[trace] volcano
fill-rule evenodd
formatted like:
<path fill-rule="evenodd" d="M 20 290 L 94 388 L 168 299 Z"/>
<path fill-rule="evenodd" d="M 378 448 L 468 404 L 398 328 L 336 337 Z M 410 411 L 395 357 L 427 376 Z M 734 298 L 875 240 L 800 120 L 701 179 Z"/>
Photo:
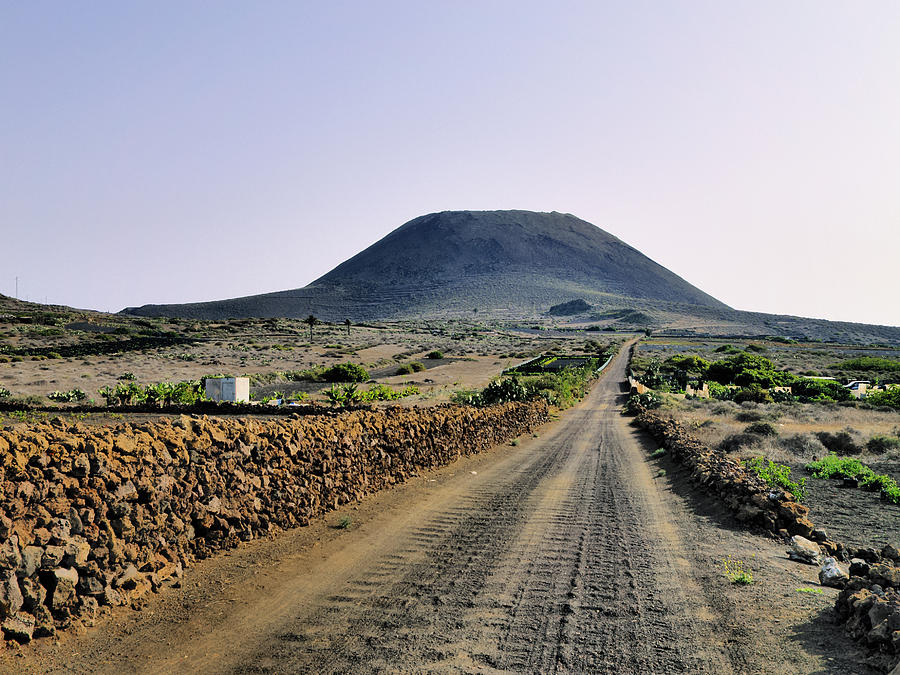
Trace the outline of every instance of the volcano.
<path fill-rule="evenodd" d="M 445 211 L 415 218 L 303 288 L 209 302 L 131 307 L 122 312 L 135 315 L 215 319 L 254 317 L 301 317 L 313 314 L 324 320 L 337 321 L 349 317 L 355 321 L 480 315 L 503 317 L 535 315 L 556 304 L 578 298 L 600 310 L 617 308 L 678 310 L 690 314 L 694 310 L 727 310 L 731 309 L 603 229 L 569 214 L 511 210 L 503 211 Z"/>

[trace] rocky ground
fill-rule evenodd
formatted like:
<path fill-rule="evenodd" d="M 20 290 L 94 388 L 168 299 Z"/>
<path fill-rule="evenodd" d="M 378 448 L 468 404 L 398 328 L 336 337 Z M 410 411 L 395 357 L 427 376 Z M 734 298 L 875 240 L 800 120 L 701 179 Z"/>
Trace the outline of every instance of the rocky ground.
<path fill-rule="evenodd" d="M 362 364 L 379 383 L 397 387 L 415 385 L 422 394 L 414 399 L 419 405 L 447 401 L 456 389 L 481 387 L 504 369 L 550 349 L 579 350 L 589 338 L 606 344 L 622 338 L 608 333 L 532 331 L 516 323 L 465 321 L 400 322 L 361 326 L 317 325 L 311 336 L 308 327 L 298 320 L 243 320 L 228 322 L 176 322 L 90 315 L 91 322 L 66 314 L 64 319 L 39 319 L 53 325 L 20 323 L 34 318 L 0 314 L 0 386 L 10 391 L 11 398 L 27 399 L 37 405 L 49 405 L 48 394 L 77 388 L 102 405 L 99 388 L 115 385 L 129 376 L 142 385 L 190 380 L 217 374 L 251 376 L 251 392 L 257 399 L 279 392 L 305 391 L 318 401 L 328 384 L 292 382 L 278 374 L 347 362 Z M 415 361 L 422 363 L 427 371 L 397 376 L 399 366 Z M 139 349 L 127 349 L 130 340 L 149 339 L 151 343 Z M 16 356 L 3 350 L 39 350 L 42 354 Z M 432 351 L 440 351 L 446 359 L 426 359 Z M 175 342 L 162 344 L 152 343 L 158 338 Z"/>

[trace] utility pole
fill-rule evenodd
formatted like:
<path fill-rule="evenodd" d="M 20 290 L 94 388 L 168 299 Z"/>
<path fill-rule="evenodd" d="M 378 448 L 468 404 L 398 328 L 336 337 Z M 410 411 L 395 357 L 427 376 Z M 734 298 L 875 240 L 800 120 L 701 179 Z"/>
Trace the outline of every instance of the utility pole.
<path fill-rule="evenodd" d="M 18 299 L 18 276 L 16 276 L 15 279 L 15 298 Z"/>

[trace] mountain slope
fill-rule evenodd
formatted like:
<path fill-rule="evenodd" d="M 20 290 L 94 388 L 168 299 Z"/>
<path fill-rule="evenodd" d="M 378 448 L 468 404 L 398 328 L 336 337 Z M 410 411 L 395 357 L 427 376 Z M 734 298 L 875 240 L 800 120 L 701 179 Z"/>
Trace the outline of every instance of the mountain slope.
<path fill-rule="evenodd" d="M 578 296 L 598 306 L 681 306 L 725 310 L 729 308 L 598 227 L 567 214 L 520 211 L 449 211 L 422 216 L 412 220 L 304 288 L 227 300 L 179 305 L 151 305 L 123 310 L 128 314 L 175 316 L 210 319 L 255 316 L 304 316 L 310 312 L 326 320 L 338 320 L 348 316 L 356 320 L 392 319 L 430 314 L 449 316 L 479 311 L 488 314 L 512 315 L 544 311 L 549 306 Z"/>

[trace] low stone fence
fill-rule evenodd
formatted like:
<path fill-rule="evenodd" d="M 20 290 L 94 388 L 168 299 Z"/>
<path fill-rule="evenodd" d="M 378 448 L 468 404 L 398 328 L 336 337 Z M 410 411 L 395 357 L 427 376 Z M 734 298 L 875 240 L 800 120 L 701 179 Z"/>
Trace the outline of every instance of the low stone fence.
<path fill-rule="evenodd" d="M 841 548 L 839 544 L 827 541 L 816 530 L 812 522 L 807 518 L 808 508 L 796 502 L 792 494 L 779 490 L 774 490 L 755 474 L 727 455 L 724 451 L 709 448 L 688 434 L 678 422 L 648 411 L 640 414 L 636 419 L 636 424 L 650 433 L 661 446 L 665 447 L 675 460 L 691 470 L 691 477 L 706 489 L 716 494 L 740 521 L 760 527 L 774 534 L 785 536 L 794 535 L 815 539 L 831 554 L 837 554 Z"/>
<path fill-rule="evenodd" d="M 17 424 L 0 430 L 0 620 L 5 638 L 25 642 L 70 626 L 77 621 L 92 622 L 100 606 L 141 603 L 144 594 L 176 581 L 190 562 L 262 535 L 308 523 L 311 518 L 406 479 L 424 469 L 440 466 L 529 432 L 550 419 L 546 402 L 506 403 L 481 409 L 448 405 L 425 409 L 394 408 L 272 420 L 187 417 L 150 423 L 97 427 L 57 420 L 35 424 Z"/>
<path fill-rule="evenodd" d="M 689 435 L 678 422 L 646 410 L 636 418 L 636 424 L 650 433 L 675 461 L 688 468 L 694 481 L 717 496 L 742 522 L 762 528 L 787 540 L 790 534 L 813 541 L 800 540 L 800 544 L 813 551 L 813 562 L 818 562 L 821 553 L 844 562 L 842 578 L 828 583 L 843 589 L 836 601 L 835 610 L 840 620 L 844 621 L 851 636 L 862 641 L 874 652 L 873 661 L 887 670 L 900 667 L 897 657 L 900 656 L 900 550 L 893 546 L 887 546 L 880 550 L 850 547 L 827 540 L 823 531 L 817 529 L 808 518 L 808 508 L 796 502 L 791 494 L 771 487 L 721 450 L 712 450 Z"/>

